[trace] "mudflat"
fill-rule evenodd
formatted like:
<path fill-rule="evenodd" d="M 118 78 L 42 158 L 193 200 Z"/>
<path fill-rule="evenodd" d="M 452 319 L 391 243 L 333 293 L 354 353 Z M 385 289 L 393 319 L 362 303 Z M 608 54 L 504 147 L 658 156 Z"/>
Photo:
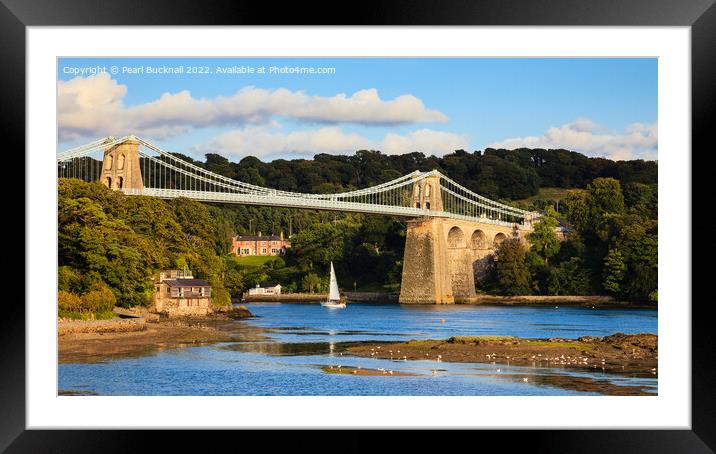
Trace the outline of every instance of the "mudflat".
<path fill-rule="evenodd" d="M 239 334 L 230 322 L 234 320 L 252 316 L 247 310 L 246 313 L 239 312 L 214 314 L 204 317 L 183 318 L 148 321 L 142 318 L 92 321 L 82 321 L 60 322 L 58 326 L 58 363 L 85 363 L 100 362 L 120 357 L 142 356 L 166 349 L 200 345 L 233 340 L 251 340 L 255 337 L 260 339 L 260 333 L 245 327 Z"/>
<path fill-rule="evenodd" d="M 463 336 L 440 340 L 415 340 L 397 343 L 369 343 L 348 347 L 345 352 L 359 356 L 398 360 L 426 360 L 456 362 L 468 362 L 510 364 L 519 366 L 577 368 L 603 371 L 613 373 L 626 373 L 647 377 L 656 377 L 658 361 L 658 336 L 653 334 L 627 334 L 617 333 L 611 336 L 601 337 L 586 336 L 575 339 L 552 338 L 544 339 L 528 339 L 506 336 Z"/>

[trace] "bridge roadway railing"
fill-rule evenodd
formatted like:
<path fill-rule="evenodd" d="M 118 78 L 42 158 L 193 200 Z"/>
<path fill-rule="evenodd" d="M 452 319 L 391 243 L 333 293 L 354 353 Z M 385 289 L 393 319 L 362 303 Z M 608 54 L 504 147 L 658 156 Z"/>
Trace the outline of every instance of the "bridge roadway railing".
<path fill-rule="evenodd" d="M 237 193 L 154 188 L 145 188 L 141 189 L 122 189 L 121 191 L 128 195 L 139 195 L 150 196 L 168 199 L 183 197 L 204 202 L 227 203 L 236 203 L 254 205 L 273 206 L 287 208 L 297 208 L 334 211 L 342 211 L 369 214 L 392 215 L 406 217 L 439 217 L 511 227 L 516 223 L 481 217 L 474 217 L 433 210 L 408 207 L 342 201 L 273 195 L 269 196 Z M 521 227 L 525 227 L 525 224 L 516 224 Z"/>

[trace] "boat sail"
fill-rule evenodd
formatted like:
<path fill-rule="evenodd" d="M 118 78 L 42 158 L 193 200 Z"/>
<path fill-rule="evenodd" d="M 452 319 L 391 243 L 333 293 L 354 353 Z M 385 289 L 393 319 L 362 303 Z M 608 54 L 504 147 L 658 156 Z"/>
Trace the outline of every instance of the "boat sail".
<path fill-rule="evenodd" d="M 322 303 L 323 306 L 328 307 L 345 308 L 346 306 L 345 301 L 342 301 L 340 295 L 336 277 L 333 265 L 331 261 L 330 276 L 330 287 L 328 299 L 326 302 Z"/>

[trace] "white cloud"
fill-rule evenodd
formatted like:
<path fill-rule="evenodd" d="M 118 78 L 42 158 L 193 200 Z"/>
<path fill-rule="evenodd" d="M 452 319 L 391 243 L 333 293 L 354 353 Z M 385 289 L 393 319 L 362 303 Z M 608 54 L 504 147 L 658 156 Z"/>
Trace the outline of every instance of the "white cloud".
<path fill-rule="evenodd" d="M 630 125 L 622 132 L 605 131 L 599 125 L 588 119 L 581 119 L 558 127 L 549 128 L 543 135 L 512 138 L 490 144 L 486 147 L 512 149 L 524 147 L 531 148 L 557 149 L 561 148 L 579 152 L 591 156 L 598 156 L 616 160 L 641 159 L 657 159 L 658 137 L 657 124 L 634 123 Z"/>
<path fill-rule="evenodd" d="M 247 126 L 247 127 L 218 135 L 205 144 L 193 148 L 198 154 L 211 152 L 242 157 L 250 155 L 265 159 L 272 159 L 279 156 L 310 158 L 319 153 L 342 154 L 351 154 L 360 149 L 371 149 L 380 150 L 387 154 L 400 154 L 418 151 L 428 155 L 443 155 L 458 149 L 469 147 L 467 138 L 461 135 L 447 132 L 424 129 L 413 131 L 405 135 L 389 133 L 381 140 L 372 140 L 355 133 L 347 133 L 334 126 L 310 130 L 302 130 L 286 133 L 262 126 Z"/>
<path fill-rule="evenodd" d="M 211 98 L 196 98 L 187 90 L 176 93 L 165 93 L 153 101 L 129 107 L 124 105 L 127 87 L 116 82 L 107 72 L 92 76 L 75 78 L 70 81 L 58 81 L 58 120 L 61 140 L 79 137 L 94 137 L 108 135 L 123 135 L 131 133 L 148 136 L 156 139 L 181 134 L 193 128 L 233 125 L 265 124 L 271 121 L 272 117 L 286 117 L 305 122 L 330 124 L 351 123 L 366 125 L 391 125 L 417 123 L 444 122 L 448 120 L 446 115 L 436 110 L 427 109 L 420 99 L 410 94 L 405 94 L 390 100 L 381 99 L 376 89 L 372 88 L 358 91 L 351 95 L 341 93 L 328 97 L 307 94 L 301 91 L 293 91 L 283 88 L 268 90 L 249 86 L 238 90 L 234 95 Z"/>

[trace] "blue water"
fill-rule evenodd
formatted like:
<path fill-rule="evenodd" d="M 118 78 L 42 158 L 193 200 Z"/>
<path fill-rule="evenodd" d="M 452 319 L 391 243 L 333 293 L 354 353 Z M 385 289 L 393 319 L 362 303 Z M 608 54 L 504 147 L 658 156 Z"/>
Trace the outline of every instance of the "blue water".
<path fill-rule="evenodd" d="M 328 309 L 312 304 L 281 304 L 266 303 L 247 305 L 251 312 L 260 317 L 254 324 L 267 328 L 285 328 L 273 336 L 278 340 L 285 342 L 377 340 L 435 339 L 461 335 L 509 335 L 528 338 L 561 337 L 566 338 L 577 338 L 581 336 L 603 336 L 621 332 L 629 334 L 638 333 L 657 333 L 657 311 L 645 309 L 595 309 L 579 307 L 555 307 L 438 305 L 408 306 L 392 304 L 381 305 L 371 304 L 353 304 L 344 309 Z"/>
<path fill-rule="evenodd" d="M 59 390 L 94 393 L 102 395 L 590 395 L 598 392 L 581 392 L 554 384 L 555 376 L 603 380 L 618 385 L 639 385 L 651 392 L 657 391 L 657 379 L 569 369 L 522 367 L 496 364 L 454 363 L 427 361 L 396 361 L 354 357 L 341 354 L 341 342 L 445 338 L 457 335 L 510 335 L 524 337 L 558 337 L 601 336 L 616 333 L 657 333 L 657 314 L 655 310 L 600 309 L 565 307 L 554 308 L 478 306 L 415 306 L 351 304 L 345 309 L 328 309 L 316 304 L 247 304 L 259 318 L 235 322 L 235 333 L 258 327 L 266 329 L 261 338 L 248 342 L 230 342 L 203 346 L 169 349 L 144 356 L 118 359 L 92 364 L 59 364 Z M 418 374 L 410 377 L 338 375 L 325 373 L 320 367 L 338 365 Z"/>

